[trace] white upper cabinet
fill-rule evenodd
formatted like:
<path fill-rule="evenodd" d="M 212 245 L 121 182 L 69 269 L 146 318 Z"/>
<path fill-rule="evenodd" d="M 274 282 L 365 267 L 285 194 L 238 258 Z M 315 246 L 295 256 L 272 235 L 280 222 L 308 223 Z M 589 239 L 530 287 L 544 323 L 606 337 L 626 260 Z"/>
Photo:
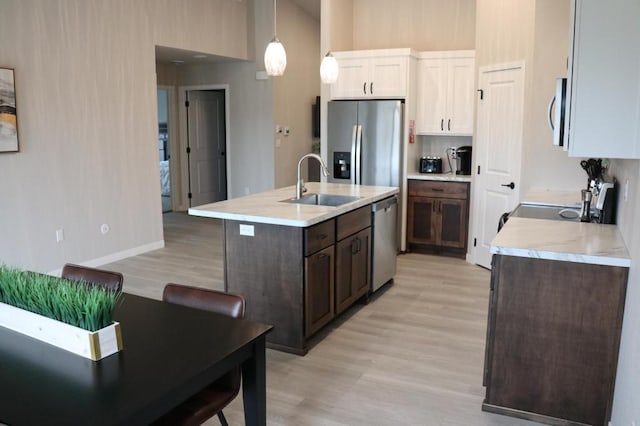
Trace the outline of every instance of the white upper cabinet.
<path fill-rule="evenodd" d="M 407 78 L 410 49 L 389 49 L 387 50 L 357 51 L 334 52 L 339 68 L 338 80 L 331 87 L 331 99 L 364 99 L 405 98 L 407 94 Z"/>
<path fill-rule="evenodd" d="M 443 51 L 441 52 L 423 52 L 418 55 L 416 134 L 468 136 L 473 135 L 474 111 L 474 95 L 475 51 Z"/>
<path fill-rule="evenodd" d="M 640 158 L 640 24 L 640 0 L 615 0 L 601 1 L 573 0 L 572 5 L 573 22 L 570 46 L 568 83 L 567 89 L 569 105 L 568 115 L 565 119 L 565 140 L 570 156 L 579 157 Z"/>

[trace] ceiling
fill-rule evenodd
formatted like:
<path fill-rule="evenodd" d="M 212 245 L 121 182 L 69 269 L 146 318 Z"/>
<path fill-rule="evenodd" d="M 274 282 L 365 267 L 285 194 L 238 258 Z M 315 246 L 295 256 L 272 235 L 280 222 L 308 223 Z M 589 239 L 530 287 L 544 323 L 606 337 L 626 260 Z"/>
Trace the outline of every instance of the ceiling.
<path fill-rule="evenodd" d="M 177 66 L 188 64 L 190 65 L 199 63 L 206 64 L 229 62 L 237 61 L 237 59 L 208 54 L 203 54 L 200 52 L 179 49 L 160 46 L 156 46 L 156 63 L 168 64 L 173 63 Z M 320 6 L 321 0 L 291 0 L 308 14 L 315 19 L 320 21 Z"/>

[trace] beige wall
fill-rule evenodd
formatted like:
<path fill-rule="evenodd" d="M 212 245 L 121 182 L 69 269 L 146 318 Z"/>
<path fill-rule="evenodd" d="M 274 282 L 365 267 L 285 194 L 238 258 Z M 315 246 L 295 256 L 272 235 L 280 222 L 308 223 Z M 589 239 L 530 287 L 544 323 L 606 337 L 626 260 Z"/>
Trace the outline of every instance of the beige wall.
<path fill-rule="evenodd" d="M 523 147 L 521 187 L 522 196 L 530 189 L 577 190 L 586 184 L 586 177 L 579 165 L 579 159 L 571 159 L 560 148 L 552 146 L 552 133 L 547 123 L 547 105 L 555 90 L 555 78 L 566 76 L 566 60 L 568 52 L 569 12 L 569 0 L 523 0 L 516 2 L 509 0 L 478 0 L 476 8 L 477 15 L 476 54 L 477 67 L 520 61 L 525 62 L 525 96 L 523 130 Z"/>
<path fill-rule="evenodd" d="M 0 187 L 0 262 L 40 271 L 56 270 L 66 262 L 101 263 L 163 245 L 157 148 L 156 86 L 154 46 L 158 44 L 245 59 L 247 55 L 246 3 L 229 0 L 142 0 L 133 2 L 126 0 L 34 0 L 30 1 L 0 0 L 0 39 L 12 41 L 0 44 L 0 63 L 16 69 L 20 153 L 0 155 L 3 183 Z M 56 244 L 56 229 L 64 229 L 65 240 Z M 102 235 L 99 228 L 104 222 L 110 226 L 110 233 Z"/>
<path fill-rule="evenodd" d="M 627 425 L 634 421 L 638 423 L 640 416 L 640 406 L 638 402 L 638 383 L 640 383 L 640 370 L 637 365 L 640 355 L 640 269 L 638 262 L 640 255 L 640 224 L 637 220 L 640 216 L 640 160 L 616 160 L 611 162 L 611 174 L 617 178 L 620 184 L 618 199 L 618 210 L 617 217 L 618 225 L 632 260 L 628 279 L 626 300 L 615 390 L 612 420 L 612 425 Z M 625 181 L 629 180 L 629 187 L 628 200 L 624 200 Z"/>
<path fill-rule="evenodd" d="M 382 0 L 353 0 L 353 49 L 358 50 L 385 48 L 410 47 L 416 50 L 458 50 L 473 49 L 475 44 L 475 0 L 398 0 L 394 1 Z"/>
<path fill-rule="evenodd" d="M 275 134 L 272 127 L 275 150 L 274 155 L 274 183 L 276 188 L 293 185 L 296 181 L 297 163 L 301 156 L 312 151 L 312 118 L 311 109 L 316 96 L 320 95 L 320 83 L 319 70 L 321 58 L 320 47 L 320 23 L 305 12 L 290 0 L 282 1 L 278 2 L 278 36 L 287 51 L 287 67 L 283 76 L 273 78 L 273 123 L 290 128 L 290 135 Z M 280 140 L 280 146 L 274 142 Z M 305 163 L 303 170 L 307 168 Z"/>

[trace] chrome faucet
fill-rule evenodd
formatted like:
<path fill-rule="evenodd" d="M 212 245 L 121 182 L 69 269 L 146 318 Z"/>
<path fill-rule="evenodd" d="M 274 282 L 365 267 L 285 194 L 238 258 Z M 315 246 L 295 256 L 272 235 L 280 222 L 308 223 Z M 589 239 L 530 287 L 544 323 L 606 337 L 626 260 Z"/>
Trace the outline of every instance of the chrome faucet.
<path fill-rule="evenodd" d="M 309 158 L 313 158 L 317 159 L 320 163 L 322 173 L 325 177 L 329 176 L 329 171 L 323 159 L 317 154 L 310 153 L 301 157 L 298 163 L 297 168 L 296 196 L 295 198 L 299 200 L 302 196 L 307 190 L 304 185 L 304 183 L 301 177 L 301 165 L 304 159 Z"/>

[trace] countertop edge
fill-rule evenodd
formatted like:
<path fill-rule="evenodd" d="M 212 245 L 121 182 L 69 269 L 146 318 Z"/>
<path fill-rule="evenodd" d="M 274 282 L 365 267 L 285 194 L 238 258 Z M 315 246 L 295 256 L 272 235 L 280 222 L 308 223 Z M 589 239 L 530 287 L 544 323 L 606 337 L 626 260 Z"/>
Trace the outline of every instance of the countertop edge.
<path fill-rule="evenodd" d="M 628 268 L 631 266 L 631 260 L 627 258 L 610 257 L 606 256 L 593 255 L 569 253 L 556 252 L 534 249 L 529 249 L 495 246 L 491 246 L 489 251 L 493 254 L 550 260 L 600 265 L 605 266 L 625 267 Z"/>
<path fill-rule="evenodd" d="M 471 183 L 472 179 L 471 175 L 457 175 L 448 173 L 442 174 L 432 174 L 426 173 L 424 174 L 408 174 L 407 177 L 408 180 L 434 181 L 460 182 Z"/>

